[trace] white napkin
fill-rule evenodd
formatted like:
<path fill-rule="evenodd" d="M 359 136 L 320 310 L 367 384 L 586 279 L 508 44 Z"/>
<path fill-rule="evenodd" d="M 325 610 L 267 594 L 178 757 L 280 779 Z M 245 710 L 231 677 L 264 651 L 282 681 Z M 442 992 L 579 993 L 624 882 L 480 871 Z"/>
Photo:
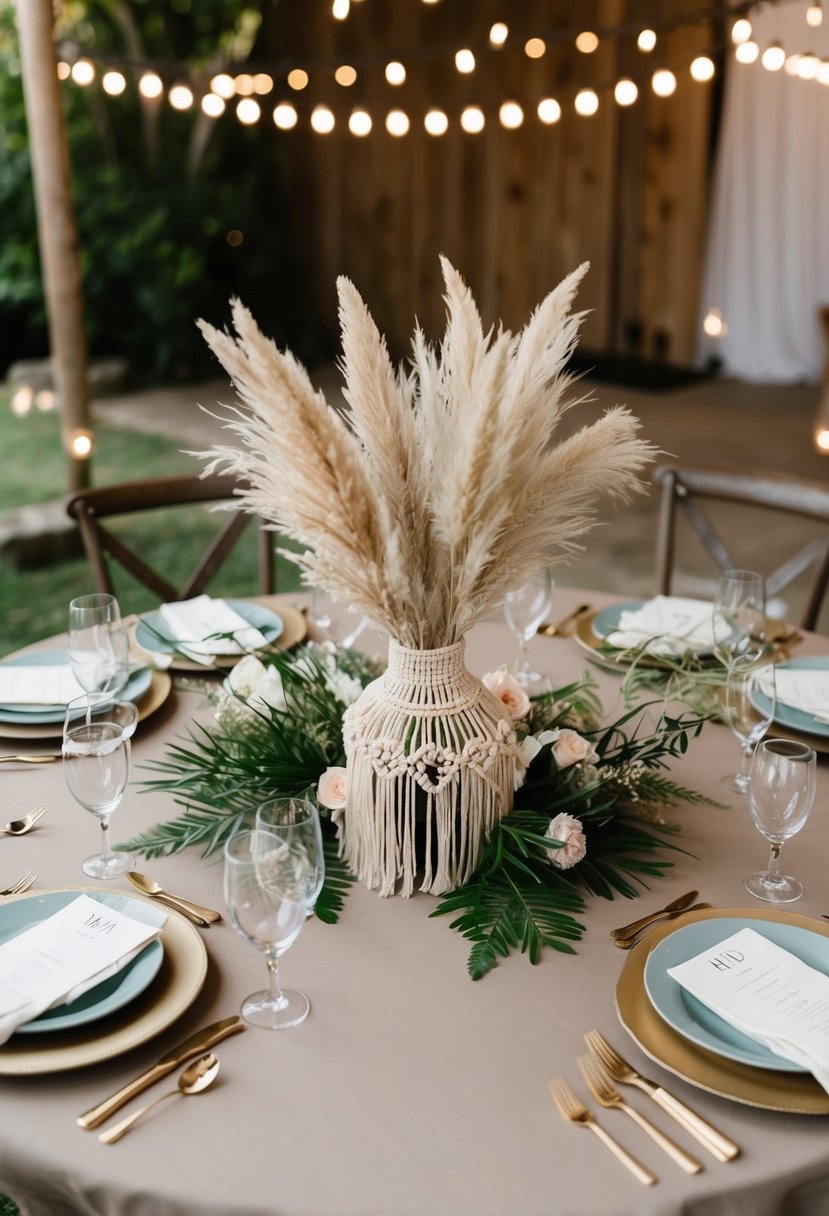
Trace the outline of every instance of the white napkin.
<path fill-rule="evenodd" d="M 80 895 L 52 916 L 29 928 L 0 946 L 0 1044 L 4 1043 L 18 1028 L 56 1005 L 70 1003 L 94 986 L 118 972 L 159 935 L 167 918 L 163 912 L 152 924 L 135 919 L 86 895 Z"/>
<path fill-rule="evenodd" d="M 9 706 L 21 704 L 57 706 L 66 704 L 74 698 L 83 694 L 84 690 L 76 679 L 68 663 L 45 665 L 0 665 L 0 704 Z"/>
<path fill-rule="evenodd" d="M 775 672 L 776 696 L 778 702 L 808 714 L 818 721 L 829 723 L 829 670 L 809 668 L 797 669 L 776 667 Z M 761 689 L 773 695 L 773 690 L 766 688 L 761 680 Z"/>
<path fill-rule="evenodd" d="M 161 605 L 160 616 L 169 635 L 178 645 L 179 651 L 198 662 L 211 663 L 215 655 L 234 655 L 267 647 L 267 639 L 223 600 L 202 595 L 189 600 Z M 216 636 L 232 634 L 232 637 Z"/>
<path fill-rule="evenodd" d="M 688 650 L 697 653 L 711 651 L 715 643 L 729 636 L 730 630 L 724 623 L 718 623 L 716 638 L 714 632 L 712 603 L 690 598 L 657 596 L 636 610 L 625 610 L 620 615 L 618 627 L 603 639 L 612 646 L 622 649 L 638 648 L 647 643 L 646 651 L 652 654 L 679 657 Z"/>
<path fill-rule="evenodd" d="M 167 652 L 151 650 L 141 645 L 137 640 L 136 631 L 140 622 L 138 614 L 133 614 L 123 619 L 123 626 L 127 630 L 129 659 L 131 672 L 142 667 L 150 667 L 156 670 L 163 671 L 170 667 L 174 659 L 174 655 Z"/>
<path fill-rule="evenodd" d="M 727 1022 L 777 1055 L 809 1070 L 829 1093 L 829 975 L 813 968 L 751 928 L 747 927 L 684 963 L 668 969 L 668 974 Z M 829 946 L 827 942 L 827 964 L 829 968 Z"/>

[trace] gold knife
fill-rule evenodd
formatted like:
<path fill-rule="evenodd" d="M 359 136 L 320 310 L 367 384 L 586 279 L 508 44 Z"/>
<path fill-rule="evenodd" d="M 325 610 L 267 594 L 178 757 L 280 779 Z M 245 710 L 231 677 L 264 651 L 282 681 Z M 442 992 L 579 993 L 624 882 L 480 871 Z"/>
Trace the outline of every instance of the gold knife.
<path fill-rule="evenodd" d="M 60 758 L 60 753 L 51 753 L 53 754 L 31 755 L 15 755 L 9 754 L 0 756 L 0 763 L 46 764 L 54 762 Z"/>
<path fill-rule="evenodd" d="M 634 935 L 644 928 L 672 912 L 683 910 L 696 898 L 698 892 L 694 890 L 684 894 L 658 911 L 629 924 L 616 929 L 611 930 L 611 936 L 615 939 L 625 938 Z"/>
<path fill-rule="evenodd" d="M 93 1130 L 134 1097 L 171 1072 L 188 1059 L 198 1055 L 227 1037 L 245 1029 L 245 1024 L 240 1017 L 234 1016 L 217 1022 L 199 1031 L 164 1055 L 149 1069 L 111 1096 L 76 1119 L 77 1125 L 87 1130 Z"/>

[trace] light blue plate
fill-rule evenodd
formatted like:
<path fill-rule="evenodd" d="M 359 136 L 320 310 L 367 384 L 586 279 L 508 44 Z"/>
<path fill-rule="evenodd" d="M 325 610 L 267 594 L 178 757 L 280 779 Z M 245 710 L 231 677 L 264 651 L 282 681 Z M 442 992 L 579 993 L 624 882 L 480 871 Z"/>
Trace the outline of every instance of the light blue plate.
<path fill-rule="evenodd" d="M 592 621 L 592 629 L 595 636 L 603 641 L 607 636 L 618 628 L 620 617 L 623 612 L 636 611 L 644 604 L 645 600 L 637 600 L 612 606 L 597 612 Z"/>
<path fill-rule="evenodd" d="M 773 721 L 798 733 L 815 735 L 824 738 L 829 738 L 829 723 L 819 722 L 808 713 L 777 701 Z M 778 670 L 788 669 L 807 670 L 811 669 L 825 671 L 829 668 L 829 656 L 810 656 L 789 660 L 776 665 Z M 756 692 L 756 699 L 759 707 L 767 712 L 769 706 L 769 700 L 762 693 Z"/>
<path fill-rule="evenodd" d="M 19 725 L 32 725 L 62 723 L 65 713 L 65 705 L 23 707 L 19 705 L 0 705 L 0 723 Z M 54 666 L 67 665 L 69 661 L 68 650 L 50 650 L 30 652 L 3 660 L 4 665 L 13 666 Z M 152 672 L 146 667 L 137 670 L 132 674 L 126 686 L 119 695 L 122 699 L 135 701 L 144 695 L 149 688 L 152 680 Z"/>
<path fill-rule="evenodd" d="M 269 643 L 275 642 L 283 632 L 283 621 L 274 611 L 252 602 L 228 599 L 224 602 L 250 625 L 260 631 Z M 168 654 L 176 653 L 178 646 L 186 643 L 175 642 L 167 637 L 166 628 L 160 614 L 156 612 L 145 615 L 139 622 L 135 634 L 137 644 L 147 650 Z M 222 660 L 236 656 L 221 655 Z"/>
<path fill-rule="evenodd" d="M 163 960 L 163 945 L 158 939 L 147 945 L 141 953 L 118 973 L 90 989 L 70 1005 L 63 1004 L 47 1011 L 16 1031 L 20 1034 L 43 1033 L 75 1028 L 105 1017 L 120 1009 L 145 990 L 156 976 Z M 79 891 L 34 893 L 29 897 L 0 904 L 0 944 L 51 916 L 78 897 Z M 162 909 L 120 893 L 103 891 L 88 894 L 99 903 L 117 910 L 137 920 L 154 926 L 162 923 L 165 915 Z"/>
<path fill-rule="evenodd" d="M 678 928 L 654 947 L 645 965 L 644 984 L 651 1003 L 663 1020 L 686 1039 L 718 1055 L 747 1065 L 784 1072 L 801 1073 L 807 1070 L 776 1055 L 751 1038 L 734 1028 L 687 991 L 667 973 L 669 968 L 684 962 L 748 926 L 818 971 L 829 974 L 829 938 L 798 926 L 748 917 L 707 919 Z"/>

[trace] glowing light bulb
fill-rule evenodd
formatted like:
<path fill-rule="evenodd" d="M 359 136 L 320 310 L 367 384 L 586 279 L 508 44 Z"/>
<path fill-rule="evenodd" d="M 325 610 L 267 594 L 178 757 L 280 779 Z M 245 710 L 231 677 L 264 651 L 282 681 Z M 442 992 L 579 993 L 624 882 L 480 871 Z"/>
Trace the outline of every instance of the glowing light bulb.
<path fill-rule="evenodd" d="M 236 115 L 239 121 L 244 125 L 253 125 L 258 121 L 261 114 L 260 104 L 250 97 L 244 97 L 237 103 L 236 110 Z"/>
<path fill-rule="evenodd" d="M 690 65 L 690 73 L 693 79 L 699 82 L 706 82 L 714 78 L 716 68 L 714 62 L 710 57 L 703 55 L 695 58 Z"/>
<path fill-rule="evenodd" d="M 34 402 L 37 410 L 43 413 L 51 412 L 55 407 L 57 398 L 55 392 L 49 389 L 41 389 L 35 395 Z"/>
<path fill-rule="evenodd" d="M 475 70 L 476 64 L 475 56 L 470 49 L 465 48 L 458 51 L 455 55 L 455 64 L 457 71 L 463 74 L 470 74 Z"/>
<path fill-rule="evenodd" d="M 508 28 L 506 24 L 502 22 L 496 22 L 491 27 L 489 33 L 489 39 L 492 46 L 503 46 L 507 39 L 508 35 Z"/>
<path fill-rule="evenodd" d="M 556 124 L 561 118 L 561 107 L 557 100 L 550 98 L 543 98 L 539 103 L 537 109 L 539 120 L 548 125 Z"/>
<path fill-rule="evenodd" d="M 822 428 L 815 433 L 815 444 L 819 450 L 829 452 L 829 430 Z"/>
<path fill-rule="evenodd" d="M 33 402 L 33 389 L 28 385 L 21 385 L 15 392 L 11 399 L 10 406 L 13 414 L 17 417 L 24 417 L 30 412 Z"/>
<path fill-rule="evenodd" d="M 820 64 L 820 62 L 815 55 L 809 53 L 801 56 L 797 64 L 796 70 L 796 74 L 800 79 L 807 80 L 811 80 L 816 77 Z"/>
<path fill-rule="evenodd" d="M 802 55 L 798 53 L 794 53 L 786 58 L 784 65 L 784 70 L 787 75 L 792 76 L 796 76 L 799 63 Z"/>
<path fill-rule="evenodd" d="M 342 87 L 350 87 L 356 82 L 357 76 L 356 70 L 351 65 L 341 65 L 336 70 L 334 74 L 335 81 Z"/>
<path fill-rule="evenodd" d="M 213 93 L 208 93 L 202 97 L 200 105 L 203 112 L 209 117 L 214 118 L 218 118 L 224 113 L 226 106 L 224 99 Z"/>
<path fill-rule="evenodd" d="M 121 95 L 125 91 L 126 85 L 126 78 L 120 71 L 114 70 L 109 70 L 104 75 L 101 82 L 102 87 L 107 94 L 113 96 Z"/>
<path fill-rule="evenodd" d="M 255 74 L 254 79 L 254 90 L 257 95 L 267 95 L 273 90 L 274 84 L 273 79 L 269 73 L 260 72 Z"/>
<path fill-rule="evenodd" d="M 460 121 L 462 129 L 467 133 L 472 134 L 480 133 L 485 128 L 485 117 L 483 111 L 477 106 L 466 106 L 462 112 Z"/>
<path fill-rule="evenodd" d="M 544 56 L 547 48 L 544 39 L 537 37 L 532 37 L 526 41 L 524 48 L 524 52 L 527 57 L 533 59 L 538 59 Z"/>
<path fill-rule="evenodd" d="M 582 89 L 577 94 L 575 98 L 575 108 L 577 113 L 582 116 L 592 116 L 598 111 L 599 105 L 599 99 L 597 93 L 591 89 Z"/>
<path fill-rule="evenodd" d="M 92 83 L 95 77 L 95 70 L 94 66 L 89 60 L 81 59 L 74 63 L 71 69 L 71 76 L 74 82 L 80 86 L 85 87 Z"/>
<path fill-rule="evenodd" d="M 394 137 L 399 138 L 406 135 L 410 128 L 410 121 L 407 114 L 403 110 L 397 109 L 393 109 L 387 114 L 385 123 L 388 133 Z"/>
<path fill-rule="evenodd" d="M 334 19 L 342 21 L 348 17 L 350 9 L 350 0 L 333 0 L 332 7 L 332 15 Z"/>
<path fill-rule="evenodd" d="M 327 134 L 334 130 L 335 122 L 335 118 L 333 112 L 326 105 L 317 105 L 312 112 L 310 120 L 312 128 L 317 134 Z"/>
<path fill-rule="evenodd" d="M 76 428 L 68 435 L 68 449 L 72 457 L 77 460 L 86 460 L 92 455 L 94 448 L 94 436 L 92 432 L 83 428 Z"/>
<path fill-rule="evenodd" d="M 244 73 L 234 76 L 234 85 L 235 93 L 240 96 L 249 96 L 253 94 L 255 90 L 254 80 L 253 76 L 247 73 Z"/>
<path fill-rule="evenodd" d="M 288 86 L 295 90 L 299 91 L 307 87 L 309 80 L 308 74 L 305 70 L 297 68 L 292 70 L 288 73 L 287 80 Z"/>
<path fill-rule="evenodd" d="M 349 117 L 348 126 L 352 134 L 358 137 L 364 137 L 368 135 L 372 128 L 372 120 L 370 114 L 365 109 L 354 109 Z"/>
<path fill-rule="evenodd" d="M 228 73 L 219 73 L 210 80 L 210 91 L 226 101 L 233 97 L 235 92 L 235 86 L 233 78 Z"/>
<path fill-rule="evenodd" d="M 713 338 L 719 338 L 725 335 L 726 330 L 726 326 L 721 313 L 719 309 L 711 307 L 708 311 L 703 320 L 703 329 L 706 335 Z"/>
<path fill-rule="evenodd" d="M 590 54 L 596 50 L 599 44 L 599 40 L 596 34 L 591 31 L 583 31 L 577 35 L 575 42 L 575 46 L 581 53 Z"/>
<path fill-rule="evenodd" d="M 168 95 L 168 99 L 172 107 L 180 111 L 188 110 L 192 105 L 194 100 L 193 92 L 187 85 L 177 84 L 171 88 Z"/>
<path fill-rule="evenodd" d="M 279 102 L 273 110 L 273 120 L 276 126 L 281 130 L 291 130 L 297 125 L 298 117 L 297 111 L 294 106 L 286 102 Z"/>
<path fill-rule="evenodd" d="M 141 77 L 139 81 L 138 88 L 141 95 L 147 99 L 153 99 L 159 97 L 163 90 L 163 83 L 157 73 L 153 72 L 145 72 Z"/>
<path fill-rule="evenodd" d="M 510 130 L 519 128 L 523 124 L 524 118 L 524 113 L 522 108 L 516 101 L 505 101 L 501 106 L 499 112 L 499 118 L 501 125 L 505 128 Z"/>
<path fill-rule="evenodd" d="M 659 69 L 653 74 L 652 81 L 652 87 L 654 92 L 657 96 L 664 97 L 672 95 L 676 88 L 677 82 L 674 73 L 668 69 Z"/>
<path fill-rule="evenodd" d="M 436 137 L 441 136 L 446 133 L 449 125 L 448 118 L 444 111 L 434 108 L 428 111 L 424 118 L 424 127 L 427 133 Z"/>
<path fill-rule="evenodd" d="M 786 57 L 784 49 L 777 43 L 771 43 L 763 53 L 761 60 L 762 66 L 770 71 L 778 71 L 783 67 Z"/>
<path fill-rule="evenodd" d="M 649 53 L 655 48 L 657 40 L 656 33 L 651 29 L 643 29 L 638 36 L 637 41 L 637 46 L 642 52 Z"/>
<path fill-rule="evenodd" d="M 821 3 L 811 3 L 807 9 L 806 16 L 806 21 L 809 26 L 813 28 L 817 28 L 822 24 L 823 18 L 823 11 Z"/>
<path fill-rule="evenodd" d="M 405 82 L 407 73 L 404 65 L 397 61 L 391 61 L 386 65 L 385 72 L 385 77 L 388 83 L 393 86 L 397 86 L 401 85 Z"/>
<path fill-rule="evenodd" d="M 732 27 L 731 34 L 732 42 L 736 45 L 744 42 L 750 39 L 752 34 L 752 26 L 750 21 L 746 18 L 739 18 L 734 23 Z"/>
<path fill-rule="evenodd" d="M 634 81 L 625 78 L 619 80 L 616 84 L 614 90 L 614 97 L 617 103 L 621 106 L 626 107 L 634 104 L 638 96 L 638 88 Z"/>
<path fill-rule="evenodd" d="M 820 64 L 816 76 L 817 81 L 823 85 L 829 85 L 829 61 L 823 60 Z"/>
<path fill-rule="evenodd" d="M 735 57 L 738 62 L 745 64 L 749 64 L 755 62 L 759 55 L 759 45 L 755 42 L 749 39 L 736 46 L 735 51 Z"/>
<path fill-rule="evenodd" d="M 66 62 L 60 60 L 57 64 L 57 75 L 59 80 L 63 81 L 71 77 L 71 66 Z"/>

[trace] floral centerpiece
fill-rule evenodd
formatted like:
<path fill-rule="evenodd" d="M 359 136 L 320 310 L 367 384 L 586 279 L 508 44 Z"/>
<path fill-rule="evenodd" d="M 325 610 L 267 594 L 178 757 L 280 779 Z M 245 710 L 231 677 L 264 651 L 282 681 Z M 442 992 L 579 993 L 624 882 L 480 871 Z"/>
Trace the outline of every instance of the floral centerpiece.
<path fill-rule="evenodd" d="M 639 488 L 638 477 L 653 449 L 637 436 L 638 422 L 620 407 L 560 443 L 553 442 L 556 426 L 571 405 L 566 364 L 575 344 L 580 317 L 569 312 L 586 265 L 569 276 L 540 304 L 520 334 L 485 329 L 470 293 L 453 267 L 443 259 L 447 328 L 437 350 L 416 329 L 409 370 L 393 368 L 385 342 L 351 282 L 338 280 L 346 407 L 342 413 L 328 405 L 291 353 L 276 350 L 238 301 L 232 305 L 236 339 L 202 322 L 203 334 L 233 379 L 241 403 L 227 417 L 238 442 L 209 452 L 209 469 L 236 473 L 244 482 L 238 506 L 256 512 L 305 547 L 293 556 L 309 581 L 350 605 L 390 637 L 388 669 L 348 708 L 344 722 L 348 794 L 339 828 L 343 856 L 360 879 L 385 895 L 415 888 L 444 894 L 469 881 L 498 822 L 512 811 L 518 745 L 514 725 L 502 702 L 464 667 L 464 636 L 470 628 L 498 608 L 508 590 L 573 550 L 593 522 L 594 503 L 601 492 L 622 499 Z"/>

